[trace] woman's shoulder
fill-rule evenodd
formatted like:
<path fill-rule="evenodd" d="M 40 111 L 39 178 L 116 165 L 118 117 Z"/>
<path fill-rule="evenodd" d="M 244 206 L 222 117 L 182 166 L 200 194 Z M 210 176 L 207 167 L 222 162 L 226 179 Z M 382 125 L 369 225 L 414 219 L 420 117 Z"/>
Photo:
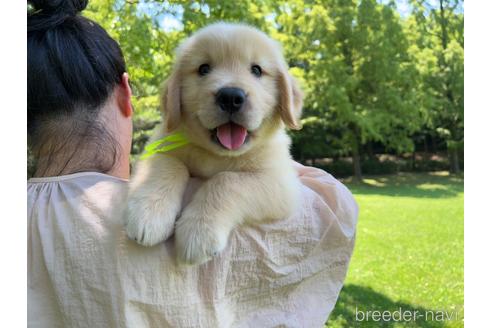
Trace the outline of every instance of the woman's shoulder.
<path fill-rule="evenodd" d="M 98 172 L 79 172 L 76 173 L 65 175 L 45 177 L 31 177 L 28 181 L 28 185 L 32 184 L 43 183 L 53 183 L 53 182 L 57 183 L 65 181 L 74 181 L 79 182 L 99 180 L 103 180 L 124 182 L 128 182 L 128 180 L 110 175 Z"/>
<path fill-rule="evenodd" d="M 92 223 L 91 216 L 96 216 L 101 219 L 114 220 L 115 212 L 125 200 L 127 190 L 128 180 L 96 172 L 81 172 L 73 174 L 60 176 L 50 177 L 30 178 L 27 183 L 27 199 L 28 219 L 35 220 L 40 220 L 39 216 L 50 216 L 50 220 L 59 220 L 69 225 L 73 220 L 86 220 Z"/>
<path fill-rule="evenodd" d="M 314 203 L 325 210 L 321 212 L 330 212 L 331 219 L 336 221 L 344 227 L 344 232 L 350 237 L 355 231 L 359 209 L 354 197 L 348 188 L 341 182 L 325 171 L 321 169 L 302 165 L 298 163 L 295 163 L 299 178 L 303 186 L 304 206 L 312 206 Z M 313 193 L 314 197 L 308 198 L 312 200 L 306 202 L 306 196 Z"/>

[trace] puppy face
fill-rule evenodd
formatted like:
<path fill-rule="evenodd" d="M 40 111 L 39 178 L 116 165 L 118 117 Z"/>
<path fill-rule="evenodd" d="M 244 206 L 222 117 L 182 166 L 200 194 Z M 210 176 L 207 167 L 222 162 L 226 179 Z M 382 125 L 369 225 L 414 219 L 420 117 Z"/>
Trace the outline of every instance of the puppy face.
<path fill-rule="evenodd" d="M 232 156 L 241 154 L 253 148 L 282 127 L 282 120 L 289 128 L 297 128 L 302 104 L 302 96 L 295 81 L 289 74 L 279 46 L 263 33 L 249 26 L 220 23 L 206 27 L 184 42 L 178 51 L 176 64 L 172 74 L 167 83 L 163 97 L 163 106 L 165 125 L 168 131 L 183 128 L 192 142 L 217 154 Z"/>

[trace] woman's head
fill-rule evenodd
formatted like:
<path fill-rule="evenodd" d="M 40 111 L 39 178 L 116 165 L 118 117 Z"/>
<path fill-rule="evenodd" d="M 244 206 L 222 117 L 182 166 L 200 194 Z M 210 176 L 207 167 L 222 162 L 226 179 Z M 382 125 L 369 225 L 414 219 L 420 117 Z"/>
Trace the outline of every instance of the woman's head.
<path fill-rule="evenodd" d="M 110 127 L 119 121 L 110 113 L 104 113 L 106 107 L 114 105 L 127 114 L 128 108 L 130 94 L 124 58 L 119 46 L 100 25 L 78 14 L 87 6 L 87 0 L 30 0 L 28 11 L 27 41 L 28 49 L 28 129 L 30 144 L 36 153 L 45 159 L 63 156 L 66 166 L 74 166 L 75 162 L 70 153 L 79 154 L 81 150 L 86 151 L 87 161 L 77 159 L 80 170 L 110 171 L 116 163 L 122 145 L 115 133 L 121 129 Z"/>

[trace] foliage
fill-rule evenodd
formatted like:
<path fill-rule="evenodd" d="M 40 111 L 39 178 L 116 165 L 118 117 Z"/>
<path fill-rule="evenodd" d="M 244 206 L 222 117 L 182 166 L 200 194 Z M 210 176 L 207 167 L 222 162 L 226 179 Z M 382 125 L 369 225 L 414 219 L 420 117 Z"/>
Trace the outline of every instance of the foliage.
<path fill-rule="evenodd" d="M 357 241 L 344 288 L 326 326 L 335 328 L 344 327 L 463 327 L 464 277 L 464 255 L 463 244 L 464 206 L 463 177 L 438 174 L 406 174 L 393 176 L 375 176 L 365 179 L 363 184 L 347 182 L 347 186 L 353 192 L 361 210 L 359 218 Z M 425 311 L 445 311 L 459 319 L 444 322 L 422 318 L 408 322 L 370 322 L 355 322 L 355 307 L 359 310 L 396 311 L 400 308 L 411 311 L 417 310 L 425 316 Z"/>
<path fill-rule="evenodd" d="M 385 174 L 393 174 L 401 172 L 425 172 L 444 171 L 449 169 L 449 160 L 444 156 L 433 155 L 434 158 L 427 158 L 419 155 L 419 158 L 415 158 L 406 156 L 400 156 L 389 159 L 383 159 L 376 157 L 368 158 L 361 160 L 361 167 L 364 173 L 368 175 Z M 345 178 L 353 175 L 353 166 L 351 161 L 343 158 L 327 163 L 319 163 L 319 161 L 312 164 L 312 165 L 320 168 L 339 178 Z"/>
<path fill-rule="evenodd" d="M 447 149 L 460 151 L 463 145 L 463 66 L 464 50 L 462 0 L 440 0 L 441 7 L 434 7 L 423 0 L 408 0 L 413 12 L 407 17 L 401 17 L 393 1 L 359 0 L 294 0 L 284 1 L 262 0 L 238 1 L 208 0 L 195 1 L 121 0 L 92 0 L 84 14 L 102 24 L 120 44 L 125 55 L 135 95 L 135 128 L 133 154 L 141 153 L 152 129 L 159 120 L 159 87 L 169 74 L 174 59 L 174 50 L 183 39 L 201 27 L 218 20 L 245 22 L 262 29 L 281 43 L 292 74 L 299 80 L 306 95 L 304 109 L 303 130 L 293 132 L 293 155 L 300 160 L 352 155 L 355 175 L 361 178 L 361 159 L 368 143 L 377 144 L 385 151 L 397 154 L 414 150 L 416 139 L 429 136 L 446 140 Z M 451 153 L 452 163 L 459 152 Z"/>
<path fill-rule="evenodd" d="M 409 54 L 413 57 L 420 74 L 420 85 L 422 110 L 425 114 L 426 120 L 423 125 L 434 134 L 446 140 L 452 163 L 451 169 L 456 172 L 460 170 L 457 152 L 463 148 L 464 132 L 464 40 L 463 28 L 464 15 L 456 11 L 464 2 L 456 0 L 439 0 L 439 6 L 435 8 L 430 6 L 423 0 L 413 0 L 414 14 L 406 23 L 407 34 L 414 43 Z"/>

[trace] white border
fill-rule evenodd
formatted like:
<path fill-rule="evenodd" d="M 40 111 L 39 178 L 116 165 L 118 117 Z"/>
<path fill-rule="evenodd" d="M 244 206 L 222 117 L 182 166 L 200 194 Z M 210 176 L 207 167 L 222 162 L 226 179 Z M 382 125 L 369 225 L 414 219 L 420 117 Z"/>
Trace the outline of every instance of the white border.
<path fill-rule="evenodd" d="M 490 171 L 492 167 L 491 152 L 490 148 L 492 123 L 491 115 L 492 79 L 490 38 L 492 33 L 491 18 L 492 2 L 488 1 L 466 2 L 465 15 L 465 114 L 466 125 L 465 130 L 466 141 L 465 148 L 466 159 L 465 206 L 465 249 L 466 263 L 465 278 L 466 304 L 465 321 L 469 327 L 480 327 L 486 322 L 490 303 L 492 273 L 490 267 L 492 244 L 492 215 L 487 205 L 492 203 Z M 26 222 L 25 218 L 26 208 L 26 85 L 26 12 L 25 3 L 21 1 L 13 1 L 4 4 L 0 24 L 2 47 L 1 55 L 2 75 L 0 81 L 2 117 L 3 122 L 1 130 L 2 150 L 1 170 L 3 174 L 2 213 L 2 249 L 1 257 L 4 264 L 1 271 L 2 309 L 1 326 L 18 327 L 26 327 Z"/>
<path fill-rule="evenodd" d="M 25 327 L 27 323 L 26 309 L 27 301 L 27 279 L 26 256 L 27 252 L 26 231 L 26 152 L 27 137 L 26 132 L 26 85 L 27 67 L 26 38 L 27 28 L 26 3 L 22 1 L 11 1 L 2 5 L 2 16 L 0 20 L 1 45 L 1 73 L 0 84 L 1 106 L 1 126 L 0 130 L 2 143 L 1 154 L 2 192 L 0 197 L 2 206 L 0 215 L 2 236 L 0 257 L 2 261 L 1 277 L 0 282 L 2 315 L 0 321 L 0 325 L 6 327 Z"/>
<path fill-rule="evenodd" d="M 491 67 L 492 55 L 490 38 L 492 33 L 491 19 L 492 1 L 466 2 L 465 15 L 465 166 L 466 170 L 465 187 L 465 324 L 470 327 L 482 327 L 485 322 L 489 322 L 492 271 L 491 267 L 492 211 L 487 207 L 492 204 L 491 181 L 490 172 L 492 167 L 491 154 L 492 107 L 491 103 L 492 91 L 492 71 Z"/>

